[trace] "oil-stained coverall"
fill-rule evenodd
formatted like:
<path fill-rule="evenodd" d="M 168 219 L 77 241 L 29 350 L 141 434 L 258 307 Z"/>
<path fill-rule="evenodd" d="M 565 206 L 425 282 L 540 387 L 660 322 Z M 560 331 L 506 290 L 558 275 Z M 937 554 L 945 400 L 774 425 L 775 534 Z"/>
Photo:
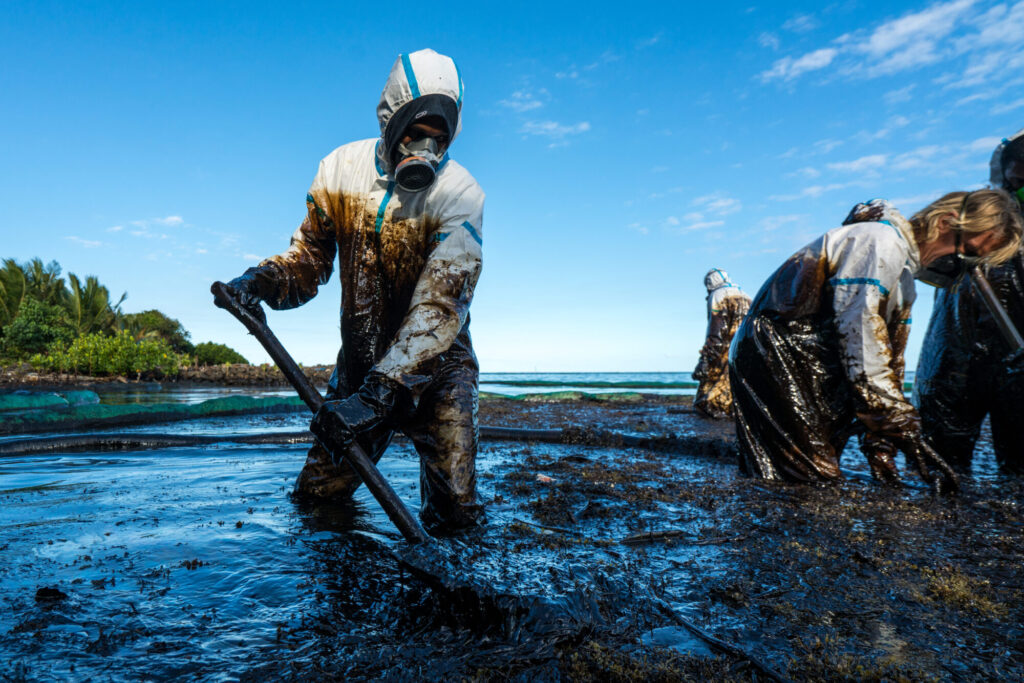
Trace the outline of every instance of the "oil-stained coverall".
<path fill-rule="evenodd" d="M 287 309 L 307 303 L 329 279 L 336 258 L 341 282 L 341 346 L 326 398 L 343 399 L 357 394 L 373 380 L 375 386 L 397 387 L 404 397 L 382 423 L 354 437 L 374 462 L 379 460 L 397 429 L 412 439 L 421 461 L 421 520 L 430 532 L 474 524 L 482 511 L 476 500 L 475 460 L 478 441 L 478 365 L 469 334 L 469 308 L 482 266 L 482 220 L 484 193 L 468 171 L 445 154 L 436 170 L 436 179 L 425 191 L 408 192 L 396 183 L 394 149 L 402 131 L 388 126 L 399 120 L 403 128 L 416 117 L 426 98 L 446 97 L 447 110 L 457 113 L 457 121 L 448 121 L 451 140 L 460 132 L 463 82 L 454 61 L 429 49 L 401 55 L 392 68 L 377 109 L 381 137 L 344 144 L 323 159 L 306 197 L 307 215 L 284 252 L 263 261 L 254 274 L 266 289 L 259 294 L 274 309 Z M 296 495 L 321 499 L 350 497 L 361 481 L 345 462 L 334 463 L 322 446 L 313 446 L 296 485 Z"/>
<path fill-rule="evenodd" d="M 979 294 L 972 278 L 968 276 L 957 287 L 937 290 L 933 309 L 915 376 L 915 404 L 919 411 L 926 440 L 951 464 L 964 468 L 969 467 L 984 417 L 989 415 L 996 458 L 1002 467 L 1012 471 L 1024 472 L 1024 373 L 1020 372 L 1020 359 L 1010 359 L 1011 351 Z M 1024 250 L 1003 265 L 987 268 L 986 276 L 1015 326 L 1024 332 Z M 1003 152 L 1009 144 L 1024 148 L 1023 129 L 997 146 L 991 161 L 991 185 L 1012 191 L 1018 190 L 1004 177 Z"/>
<path fill-rule="evenodd" d="M 850 435 L 863 432 L 862 449 L 876 477 L 890 482 L 899 479 L 893 459 L 896 450 L 920 440 L 919 418 L 903 394 L 903 355 L 909 333 L 910 313 L 915 294 L 914 277 L 921 261 L 910 223 L 885 201 L 857 205 L 841 227 L 832 230 L 791 256 L 761 287 L 733 342 L 730 372 L 742 470 L 762 478 L 805 482 L 834 480 L 840 476 L 839 458 Z"/>
<path fill-rule="evenodd" d="M 694 404 L 696 410 L 709 417 L 719 419 L 732 415 L 732 396 L 729 385 L 728 366 L 728 355 L 731 342 L 751 304 L 750 297 L 730 281 L 726 273 L 718 268 L 708 271 L 703 282 L 707 290 L 707 308 L 708 324 L 705 342 L 700 352 L 700 360 L 692 376 L 700 382 Z"/>

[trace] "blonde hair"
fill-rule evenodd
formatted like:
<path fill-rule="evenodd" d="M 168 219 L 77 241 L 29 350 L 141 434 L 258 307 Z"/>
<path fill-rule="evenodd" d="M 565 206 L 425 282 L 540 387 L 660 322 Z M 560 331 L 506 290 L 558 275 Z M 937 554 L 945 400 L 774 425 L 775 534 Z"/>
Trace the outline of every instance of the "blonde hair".
<path fill-rule="evenodd" d="M 1020 248 L 1024 223 L 1017 201 L 1005 191 L 998 189 L 987 189 L 970 192 L 961 191 L 949 193 L 914 214 L 911 220 L 917 240 L 922 244 L 938 239 L 943 219 L 951 216 L 955 217 L 950 223 L 950 227 L 958 228 L 968 236 L 993 230 L 1003 238 L 1001 246 L 983 257 L 981 261 L 990 265 L 998 265 L 1010 259 Z"/>

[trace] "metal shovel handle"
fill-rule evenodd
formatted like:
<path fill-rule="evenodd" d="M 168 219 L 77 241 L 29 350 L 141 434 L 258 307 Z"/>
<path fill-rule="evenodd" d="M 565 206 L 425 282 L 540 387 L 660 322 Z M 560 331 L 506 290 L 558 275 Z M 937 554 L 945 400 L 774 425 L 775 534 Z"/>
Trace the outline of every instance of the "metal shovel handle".
<path fill-rule="evenodd" d="M 1005 340 L 1013 351 L 1024 349 L 1024 339 L 1012 321 L 980 267 L 975 267 L 972 274 L 974 281 L 983 300 Z"/>
<path fill-rule="evenodd" d="M 250 333 L 258 340 L 302 399 L 315 414 L 323 404 L 325 400 L 266 324 L 260 320 L 238 301 L 228 286 L 220 281 L 212 283 L 211 290 L 217 304 L 228 311 L 245 326 Z M 354 442 L 349 446 L 340 450 L 340 454 L 362 480 L 406 540 L 412 544 L 429 540 L 422 528 L 358 443 Z M 335 455 L 339 455 L 330 444 L 323 444 Z"/>

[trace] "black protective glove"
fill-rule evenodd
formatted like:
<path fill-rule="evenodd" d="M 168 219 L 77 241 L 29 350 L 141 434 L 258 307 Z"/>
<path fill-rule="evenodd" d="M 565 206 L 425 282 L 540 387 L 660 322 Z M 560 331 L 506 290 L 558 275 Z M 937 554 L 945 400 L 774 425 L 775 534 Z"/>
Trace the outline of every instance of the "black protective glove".
<path fill-rule="evenodd" d="M 262 323 L 266 323 L 266 318 L 260 302 L 266 299 L 274 289 L 274 282 L 268 273 L 258 267 L 250 267 L 240 276 L 233 279 L 226 284 L 240 304 Z M 215 297 L 215 304 L 222 307 L 219 301 Z"/>
<path fill-rule="evenodd" d="M 702 354 L 696 367 L 691 375 L 694 380 L 703 381 L 707 378 L 707 371 L 708 365 L 705 358 Z"/>
<path fill-rule="evenodd" d="M 908 464 L 913 463 L 924 481 L 933 486 L 936 492 L 940 494 L 955 494 L 960 488 L 958 475 L 946 461 L 918 435 L 895 441 L 898 447 L 906 455 Z"/>
<path fill-rule="evenodd" d="M 1024 373 L 1024 349 L 1019 349 L 1010 353 L 1002 359 L 1001 363 L 1007 368 L 1008 375 L 1013 376 Z"/>
<path fill-rule="evenodd" d="M 896 445 L 884 438 L 869 433 L 864 436 L 862 450 L 868 462 L 873 478 L 885 484 L 901 488 L 902 482 L 894 459 L 897 449 Z"/>
<path fill-rule="evenodd" d="M 351 446 L 357 437 L 388 421 L 397 411 L 405 396 L 405 388 L 380 373 L 370 373 L 359 390 L 345 399 L 328 401 L 323 404 L 312 420 L 309 430 L 330 450 L 335 465 L 339 465 L 341 452 Z"/>

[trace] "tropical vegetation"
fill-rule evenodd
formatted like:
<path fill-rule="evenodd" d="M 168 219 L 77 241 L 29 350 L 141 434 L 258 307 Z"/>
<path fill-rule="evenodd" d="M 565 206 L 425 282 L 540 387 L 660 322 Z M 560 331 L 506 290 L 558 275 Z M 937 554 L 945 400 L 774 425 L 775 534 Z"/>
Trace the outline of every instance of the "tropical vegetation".
<path fill-rule="evenodd" d="M 209 342 L 193 345 L 189 333 L 179 321 L 157 310 L 128 313 L 122 310 L 127 293 L 113 301 L 108 288 L 92 275 L 82 278 L 72 272 L 63 277 L 61 266 L 55 261 L 45 263 L 37 257 L 23 264 L 7 257 L 0 267 L 0 365 L 27 362 L 40 370 L 70 372 L 93 375 L 175 376 L 183 366 L 228 363 L 247 363 L 245 358 L 226 345 Z"/>

